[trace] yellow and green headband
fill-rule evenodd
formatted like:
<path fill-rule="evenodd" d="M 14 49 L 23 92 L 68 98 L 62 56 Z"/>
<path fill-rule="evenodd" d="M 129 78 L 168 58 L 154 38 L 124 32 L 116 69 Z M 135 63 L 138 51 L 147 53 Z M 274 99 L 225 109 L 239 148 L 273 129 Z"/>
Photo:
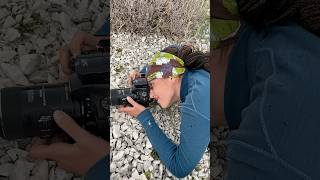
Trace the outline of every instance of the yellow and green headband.
<path fill-rule="evenodd" d="M 152 80 L 161 78 L 178 77 L 185 72 L 184 61 L 178 57 L 172 54 L 164 52 L 157 52 L 148 63 L 148 65 L 146 69 L 146 76 L 148 81 L 152 81 Z"/>

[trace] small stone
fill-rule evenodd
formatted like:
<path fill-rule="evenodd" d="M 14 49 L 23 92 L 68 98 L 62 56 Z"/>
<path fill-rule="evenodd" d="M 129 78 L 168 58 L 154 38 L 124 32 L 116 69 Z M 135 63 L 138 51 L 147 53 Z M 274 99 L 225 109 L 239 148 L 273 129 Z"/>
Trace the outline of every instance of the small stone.
<path fill-rule="evenodd" d="M 30 179 L 31 180 L 39 180 L 43 179 L 44 180 L 50 178 L 48 177 L 49 171 L 49 169 L 48 162 L 44 160 L 39 160 L 41 161 L 37 161 L 33 169 L 32 170 L 32 175 Z"/>
<path fill-rule="evenodd" d="M 122 168 L 121 168 L 119 172 L 122 174 L 126 175 L 129 171 L 130 165 L 126 163 L 125 164 Z"/>
<path fill-rule="evenodd" d="M 126 131 L 129 127 L 124 123 L 121 125 L 121 130 L 122 132 Z"/>
<path fill-rule="evenodd" d="M 134 169 L 133 173 L 132 174 L 132 178 L 136 179 L 134 180 L 139 180 L 140 178 L 140 176 L 137 170 L 138 169 Z"/>
<path fill-rule="evenodd" d="M 56 21 L 61 23 L 61 25 L 64 29 L 68 30 L 73 26 L 73 22 L 71 20 L 70 16 L 63 12 L 61 13 L 53 13 L 52 18 L 52 20 Z"/>
<path fill-rule="evenodd" d="M 134 140 L 136 140 L 140 137 L 139 136 L 137 132 L 133 132 L 132 136 Z"/>
<path fill-rule="evenodd" d="M 65 170 L 62 169 L 58 167 L 55 169 L 55 180 L 63 180 L 68 176 Z"/>
<path fill-rule="evenodd" d="M 139 180 L 148 180 L 143 172 L 141 175 L 140 173 Z"/>
<path fill-rule="evenodd" d="M 145 161 L 143 167 L 144 165 L 144 170 L 147 171 L 148 171 L 150 166 L 152 166 L 152 165 L 151 161 Z"/>
<path fill-rule="evenodd" d="M 36 42 L 37 44 L 37 45 L 40 50 L 40 51 L 44 51 L 47 45 L 48 47 L 49 43 L 46 39 L 39 38 L 39 40 L 38 38 Z"/>
<path fill-rule="evenodd" d="M 151 143 L 147 138 L 146 143 L 146 148 L 148 149 L 152 148 L 152 144 Z"/>
<path fill-rule="evenodd" d="M 20 56 L 22 56 L 26 54 L 27 54 L 27 53 L 26 49 L 24 45 L 18 45 L 18 52 Z"/>
<path fill-rule="evenodd" d="M 46 83 L 48 79 L 48 75 L 47 71 L 37 71 L 33 73 L 32 73 L 29 78 L 30 82 L 37 83 Z"/>
<path fill-rule="evenodd" d="M 7 50 L 3 51 L 0 51 L 0 62 L 8 62 L 14 57 L 15 57 L 17 53 L 15 52 L 17 51 L 11 50 Z"/>
<path fill-rule="evenodd" d="M 6 8 L 1 8 L 0 11 L 0 20 L 5 17 L 8 16 L 9 12 Z M 4 2 L 2 1 L 0 1 L 0 2 Z"/>
<path fill-rule="evenodd" d="M 4 38 L 7 42 L 11 42 L 15 40 L 20 37 L 20 35 L 19 31 L 13 28 L 8 28 L 8 29 Z"/>
<path fill-rule="evenodd" d="M 16 161 L 18 157 L 21 158 L 26 158 L 28 153 L 28 152 L 25 151 L 17 148 L 12 148 L 14 149 L 9 149 L 7 152 L 7 153 L 13 161 Z"/>
<path fill-rule="evenodd" d="M 124 155 L 124 151 L 120 151 L 113 157 L 113 161 L 117 161 L 121 159 Z"/>
<path fill-rule="evenodd" d="M 20 59 L 20 64 L 19 64 L 21 69 L 24 74 L 29 75 L 38 69 L 41 63 L 41 56 L 40 56 L 36 54 L 26 54 L 28 55 L 21 56 Z"/>
<path fill-rule="evenodd" d="M 145 161 L 149 159 L 149 157 L 144 155 L 141 155 L 141 160 Z"/>
<path fill-rule="evenodd" d="M 120 137 L 121 137 L 120 128 L 120 126 L 118 125 L 114 125 L 112 126 L 113 132 L 112 130 L 113 134 L 113 137 L 116 139 Z"/>
<path fill-rule="evenodd" d="M 3 25 L 3 28 L 7 28 L 12 27 L 15 23 L 16 25 L 16 23 L 15 19 L 11 16 L 8 16 L 5 21 Z"/>
<path fill-rule="evenodd" d="M 113 161 L 110 165 L 110 170 L 111 174 L 113 171 L 114 173 L 117 168 L 115 163 Z"/>
<path fill-rule="evenodd" d="M 5 155 L 1 157 L 0 160 L 0 164 L 9 163 L 7 162 L 12 162 L 12 160 L 9 155 Z"/>

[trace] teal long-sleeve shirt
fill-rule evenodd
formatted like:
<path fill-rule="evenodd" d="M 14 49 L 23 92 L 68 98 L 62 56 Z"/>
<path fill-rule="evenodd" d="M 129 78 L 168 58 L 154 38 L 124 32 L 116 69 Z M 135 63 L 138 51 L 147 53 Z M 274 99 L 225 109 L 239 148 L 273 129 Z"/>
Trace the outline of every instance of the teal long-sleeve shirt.
<path fill-rule="evenodd" d="M 169 139 L 157 125 L 149 109 L 146 109 L 141 113 L 137 117 L 144 129 L 153 147 L 158 154 L 161 160 L 174 176 L 181 178 L 187 176 L 196 166 L 202 157 L 209 143 L 210 119 L 210 77 L 209 73 L 203 70 L 193 70 L 191 71 L 187 71 L 183 76 L 181 83 L 180 94 L 181 102 L 180 106 L 181 110 L 180 139 L 180 143 L 176 144 Z"/>

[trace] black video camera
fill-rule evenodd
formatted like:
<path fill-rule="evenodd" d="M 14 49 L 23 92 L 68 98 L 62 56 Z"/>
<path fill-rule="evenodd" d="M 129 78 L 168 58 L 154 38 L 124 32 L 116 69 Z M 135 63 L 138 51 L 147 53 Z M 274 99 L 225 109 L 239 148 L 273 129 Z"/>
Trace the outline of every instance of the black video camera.
<path fill-rule="evenodd" d="M 97 51 L 80 55 L 74 60 L 74 73 L 69 82 L 54 84 L 46 84 L 24 87 L 10 87 L 1 89 L 0 125 L 1 129 L 0 136 L 9 139 L 13 139 L 36 136 L 45 137 L 50 137 L 56 132 L 62 131 L 55 123 L 53 119 L 53 112 L 56 110 L 62 110 L 72 117 L 80 126 L 92 133 L 105 139 L 109 139 L 109 118 L 110 114 L 109 105 L 109 89 L 107 89 L 109 82 L 109 51 Z M 110 47 L 103 47 L 107 49 Z"/>
<path fill-rule="evenodd" d="M 132 83 L 132 88 L 130 88 L 112 89 L 110 93 L 111 94 L 110 101 L 112 106 L 121 105 L 129 105 L 131 104 L 127 101 L 127 97 L 130 96 L 133 100 L 142 105 L 146 107 L 150 105 L 153 101 L 154 100 L 150 98 L 150 87 L 149 87 L 147 79 L 145 78 L 145 74 L 141 74 L 141 77 L 134 79 Z"/>

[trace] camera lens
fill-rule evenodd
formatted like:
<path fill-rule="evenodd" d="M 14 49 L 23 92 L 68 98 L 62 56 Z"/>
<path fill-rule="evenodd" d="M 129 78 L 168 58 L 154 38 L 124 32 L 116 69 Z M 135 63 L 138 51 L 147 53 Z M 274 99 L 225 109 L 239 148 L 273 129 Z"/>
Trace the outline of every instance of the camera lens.
<path fill-rule="evenodd" d="M 47 136 L 55 130 L 55 124 L 52 117 L 54 110 L 62 110 L 71 115 L 75 114 L 74 107 L 75 107 L 68 93 L 68 84 L 64 83 L 63 84 L 49 85 L 44 85 L 25 87 L 13 87 L 1 89 L 1 127 L 4 138 L 9 139 L 14 139 L 26 137 L 39 136 Z"/>
<path fill-rule="evenodd" d="M 116 105 L 121 105 L 128 104 L 127 100 L 125 99 L 129 96 L 133 97 L 132 90 L 131 88 L 125 88 L 123 89 L 112 89 L 110 93 L 110 101 L 111 105 L 115 106 Z"/>

